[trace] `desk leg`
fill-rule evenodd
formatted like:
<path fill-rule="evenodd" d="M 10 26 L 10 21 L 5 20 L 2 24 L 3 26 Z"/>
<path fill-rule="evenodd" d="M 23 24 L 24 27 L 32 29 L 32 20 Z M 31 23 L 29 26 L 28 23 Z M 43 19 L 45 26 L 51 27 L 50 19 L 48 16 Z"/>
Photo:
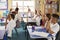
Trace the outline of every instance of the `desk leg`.
<path fill-rule="evenodd" d="M 29 40 L 29 34 L 27 30 L 27 40 Z"/>
<path fill-rule="evenodd" d="M 18 35 L 18 33 L 17 28 L 14 28 L 16 32 L 17 37 Z"/>
<path fill-rule="evenodd" d="M 27 40 L 28 40 L 28 30 L 27 32 Z"/>

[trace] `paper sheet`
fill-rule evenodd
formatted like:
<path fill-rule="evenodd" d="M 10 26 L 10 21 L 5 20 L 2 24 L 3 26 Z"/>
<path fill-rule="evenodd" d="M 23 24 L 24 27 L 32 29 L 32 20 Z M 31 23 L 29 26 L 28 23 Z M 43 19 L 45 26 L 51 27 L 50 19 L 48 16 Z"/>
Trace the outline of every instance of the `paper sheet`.
<path fill-rule="evenodd" d="M 0 30 L 5 30 L 5 26 L 0 26 Z"/>
<path fill-rule="evenodd" d="M 44 37 L 46 37 L 50 34 L 48 33 L 42 32 L 38 32 L 34 31 L 36 32 L 32 32 L 32 35 L 36 35 Z"/>

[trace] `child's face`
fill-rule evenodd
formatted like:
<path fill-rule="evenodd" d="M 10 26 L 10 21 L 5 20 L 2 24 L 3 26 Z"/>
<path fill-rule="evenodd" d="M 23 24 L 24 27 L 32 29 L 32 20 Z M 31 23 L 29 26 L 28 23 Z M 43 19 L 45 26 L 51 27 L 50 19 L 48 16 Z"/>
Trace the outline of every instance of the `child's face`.
<path fill-rule="evenodd" d="M 54 23 L 58 20 L 57 19 L 53 17 L 51 17 L 51 22 Z"/>

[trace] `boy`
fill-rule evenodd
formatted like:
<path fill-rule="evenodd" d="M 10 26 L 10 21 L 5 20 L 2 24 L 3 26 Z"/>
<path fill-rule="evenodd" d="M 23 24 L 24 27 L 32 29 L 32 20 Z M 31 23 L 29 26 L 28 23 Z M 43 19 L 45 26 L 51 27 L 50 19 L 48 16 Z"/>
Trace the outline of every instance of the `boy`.
<path fill-rule="evenodd" d="M 8 36 L 7 34 L 8 38 L 11 38 L 12 36 L 12 31 L 16 25 L 15 21 L 14 20 L 15 16 L 13 14 L 9 14 L 8 18 L 6 18 L 10 21 L 9 22 L 6 27 L 6 30 L 8 34 Z"/>
<path fill-rule="evenodd" d="M 59 30 L 59 24 L 57 23 L 59 18 L 60 17 L 56 14 L 52 14 L 51 21 L 52 22 L 48 21 L 47 24 L 46 29 L 48 33 L 52 34 L 53 36 L 53 40 L 55 40 L 55 37 L 57 33 Z M 50 38 L 49 36 L 48 40 L 52 40 L 51 36 Z"/>

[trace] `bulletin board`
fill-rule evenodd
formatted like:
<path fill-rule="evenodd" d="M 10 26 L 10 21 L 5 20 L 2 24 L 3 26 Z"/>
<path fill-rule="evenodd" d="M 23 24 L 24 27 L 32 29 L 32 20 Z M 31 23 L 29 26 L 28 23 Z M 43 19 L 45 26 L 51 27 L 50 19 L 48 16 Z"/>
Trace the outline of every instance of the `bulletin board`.
<path fill-rule="evenodd" d="M 49 14 L 56 13 L 57 13 L 57 3 L 53 0 L 47 0 L 46 2 L 45 0 L 44 6 L 45 4 L 44 8 L 46 9 L 44 9 L 45 13 L 51 13 Z M 59 8 L 58 7 L 58 9 L 59 9 Z"/>
<path fill-rule="evenodd" d="M 8 0 L 0 0 L 0 10 L 7 10 L 8 8 Z"/>

